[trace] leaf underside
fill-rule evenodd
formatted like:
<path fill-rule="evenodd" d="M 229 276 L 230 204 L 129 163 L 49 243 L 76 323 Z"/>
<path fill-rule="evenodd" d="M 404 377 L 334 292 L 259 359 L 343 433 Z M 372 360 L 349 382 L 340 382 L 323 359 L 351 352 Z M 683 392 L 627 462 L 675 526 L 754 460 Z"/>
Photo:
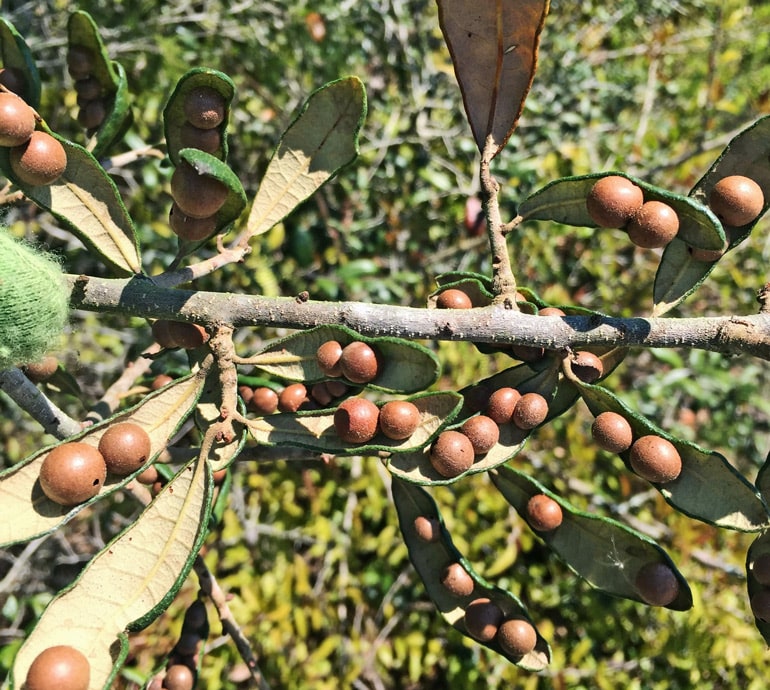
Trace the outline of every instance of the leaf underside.
<path fill-rule="evenodd" d="M 516 127 L 536 71 L 539 40 L 549 5 L 548 0 L 487 0 L 483 2 L 469 3 L 464 0 L 438 0 L 440 26 L 449 49 L 473 136 L 480 151 L 484 153 L 489 139 L 491 149 L 484 155 L 490 160 L 500 152 Z"/>

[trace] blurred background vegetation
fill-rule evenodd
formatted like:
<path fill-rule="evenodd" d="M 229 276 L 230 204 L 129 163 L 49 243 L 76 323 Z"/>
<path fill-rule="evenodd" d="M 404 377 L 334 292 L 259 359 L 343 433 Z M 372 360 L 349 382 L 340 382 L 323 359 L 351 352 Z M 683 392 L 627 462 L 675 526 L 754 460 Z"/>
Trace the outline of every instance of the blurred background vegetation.
<path fill-rule="evenodd" d="M 682 614 L 596 594 L 550 554 L 482 475 L 433 491 L 457 544 L 481 574 L 520 595 L 554 650 L 550 669 L 530 675 L 461 637 L 439 619 L 409 562 L 388 497 L 386 472 L 374 458 L 337 459 L 331 463 L 240 462 L 234 471 L 231 501 L 206 545 L 206 562 L 232 597 L 230 606 L 257 650 L 266 679 L 276 688 L 743 688 L 766 688 L 766 645 L 754 627 L 745 591 L 744 553 L 754 536 L 717 530 L 678 515 L 616 459 L 591 447 L 588 411 L 582 405 L 537 433 L 513 463 L 581 507 L 619 518 L 659 540 L 692 584 L 696 605 Z M 366 83 L 370 106 L 359 160 L 259 242 L 245 264 L 227 267 L 200 282 L 200 288 L 285 296 L 307 289 L 313 298 L 424 305 L 437 273 L 459 269 L 490 272 L 485 240 L 463 224 L 466 200 L 477 192 L 477 157 L 432 2 L 425 0 L 250 2 L 78 2 L 98 22 L 112 57 L 126 66 L 136 121 L 126 140 L 127 148 L 162 147 L 161 110 L 177 79 L 191 66 L 209 66 L 229 74 L 239 88 L 231 125 L 231 164 L 251 195 L 282 132 L 309 93 L 330 79 L 354 73 Z M 729 0 L 584 2 L 555 0 L 543 36 L 540 67 L 519 128 L 496 163 L 504 214 L 513 217 L 517 202 L 555 177 L 617 168 L 680 192 L 688 191 L 735 133 L 770 110 L 770 4 Z M 632 406 L 671 432 L 722 452 L 752 480 L 766 456 L 770 432 L 766 363 L 699 352 L 668 350 L 633 353 L 606 383 Z M 510 240 L 516 278 L 553 304 L 575 304 L 620 316 L 649 313 L 657 253 L 634 248 L 621 233 L 533 223 Z M 0 554 L 0 677 L 43 606 L 138 510 L 129 500 L 87 511 L 46 540 Z M 53 394 L 57 402 L 78 418 L 152 339 L 145 321 L 74 312 L 59 355 L 82 389 L 80 397 Z M 76 6 L 62 0 L 11 2 L 1 10 L 29 40 L 46 84 L 41 112 L 55 130 L 79 141 L 74 90 L 65 70 L 66 14 Z M 169 165 L 148 157 L 112 170 L 137 223 L 147 272 L 159 273 L 175 254 L 175 240 L 167 226 Z M 701 289 L 677 310 L 678 315 L 752 313 L 770 250 L 762 220 L 750 240 L 726 257 Z M 131 656 L 116 687 L 135 688 L 171 648 L 196 589 L 193 576 L 169 611 L 132 640 Z M 70 272 L 104 273 L 102 268 L 49 216 L 22 205 L 4 217 L 14 231 L 46 243 L 61 254 Z M 199 685 L 213 690 L 247 687 L 235 649 L 214 621 Z M 0 451 L 7 466 L 52 440 L 0 395 Z M 482 356 L 465 343 L 435 345 L 445 365 L 440 387 L 457 389 L 511 362 Z M 244 329 L 237 336 L 244 353 L 279 333 Z M 184 366 L 184 361 L 164 358 L 153 371 Z M 28 568 L 21 579 L 7 576 L 15 563 Z"/>

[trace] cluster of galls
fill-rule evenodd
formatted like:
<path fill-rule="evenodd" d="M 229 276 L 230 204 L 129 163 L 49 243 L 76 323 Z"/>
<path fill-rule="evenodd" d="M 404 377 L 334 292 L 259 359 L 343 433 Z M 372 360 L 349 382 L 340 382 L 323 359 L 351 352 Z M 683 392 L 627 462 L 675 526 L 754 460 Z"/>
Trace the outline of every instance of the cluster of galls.
<path fill-rule="evenodd" d="M 599 414 L 594 420 L 591 430 L 593 439 L 600 448 L 615 453 L 629 452 L 629 462 L 635 473 L 648 481 L 661 484 L 673 481 L 680 475 L 682 468 L 682 459 L 676 447 L 669 441 L 655 434 L 644 435 L 634 439 L 633 431 L 628 421 L 620 414 L 610 411 L 606 411 Z"/>
<path fill-rule="evenodd" d="M 493 448 L 498 442 L 500 435 L 500 426 L 512 424 L 520 432 L 523 440 L 525 434 L 539 425 L 546 419 L 549 406 L 545 397 L 536 392 L 520 393 L 517 389 L 510 387 L 503 387 L 491 393 L 483 406 L 483 413 L 467 419 L 457 430 L 447 430 L 440 433 L 431 446 L 429 453 L 430 462 L 435 470 L 445 478 L 454 478 L 469 470 L 475 461 Z"/>
<path fill-rule="evenodd" d="M 200 241 L 212 235 L 216 228 L 216 215 L 227 199 L 228 189 L 223 183 L 210 176 L 202 175 L 189 163 L 181 160 L 171 177 L 171 193 L 174 201 L 169 214 L 170 227 L 179 238 L 190 241 Z M 219 92 L 210 87 L 201 86 L 190 90 L 184 97 L 183 108 L 186 120 L 182 127 L 181 140 L 183 148 L 194 148 L 211 154 L 220 148 L 222 135 L 219 128 L 225 118 L 225 100 Z"/>
<path fill-rule="evenodd" d="M 390 401 L 379 407 L 372 401 L 359 397 L 345 399 L 338 407 L 334 415 L 334 427 L 339 438 L 345 443 L 360 444 L 370 442 L 379 432 L 391 440 L 405 440 L 413 434 L 419 424 L 421 417 L 418 407 L 409 401 L 398 400 Z M 325 376 L 344 379 L 355 384 L 366 384 L 375 380 L 380 370 L 380 353 L 374 348 L 363 341 L 354 341 L 343 346 L 338 341 L 332 340 L 324 343 L 316 350 L 317 365 Z M 338 383 L 330 380 L 326 385 Z"/>
<path fill-rule="evenodd" d="M 349 389 L 347 385 L 340 381 L 324 381 L 312 385 L 309 390 L 304 383 L 292 383 L 278 390 L 267 386 L 252 387 L 245 385 L 239 386 L 239 393 L 248 410 L 260 416 L 268 415 L 278 412 L 285 412 L 292 413 L 302 410 L 315 409 L 329 406 L 334 400 L 346 394 Z"/>
<path fill-rule="evenodd" d="M 101 436 L 97 447 L 81 440 L 61 444 L 46 454 L 40 469 L 39 482 L 43 493 L 52 501 L 63 506 L 73 506 L 84 502 L 97 495 L 103 486 L 108 473 L 118 476 L 127 476 L 142 467 L 151 455 L 151 439 L 143 428 L 133 422 L 120 422 L 109 427 Z"/>
<path fill-rule="evenodd" d="M 74 87 L 77 94 L 78 113 L 77 118 L 79 123 L 87 130 L 94 130 L 101 126 L 107 115 L 109 107 L 108 96 L 99 80 L 94 74 L 95 59 L 92 49 L 82 45 L 70 45 L 67 54 L 67 71 L 74 81 Z"/>
<path fill-rule="evenodd" d="M 37 116 L 33 108 L 20 97 L 9 91 L 1 91 L 0 96 L 0 146 L 9 148 L 9 160 L 12 171 L 18 180 L 32 186 L 49 185 L 58 179 L 67 167 L 66 151 L 63 146 L 56 138 L 44 131 L 36 130 Z"/>
<path fill-rule="evenodd" d="M 516 657 L 522 657 L 534 650 L 537 642 L 537 634 L 533 625 L 526 619 L 519 617 L 506 618 L 505 614 L 498 604 L 484 596 L 477 596 L 464 605 L 464 613 L 463 622 L 468 634 L 479 641 L 488 643 L 495 640 L 506 653 Z M 452 595 L 463 601 L 472 596 L 476 587 L 475 581 L 460 562 L 452 562 L 439 571 L 440 584 Z M 420 516 L 412 524 L 418 538 L 427 543 L 434 543 L 440 540 L 440 525 L 436 519 Z"/>
<path fill-rule="evenodd" d="M 679 230 L 680 222 L 676 211 L 668 204 L 659 200 L 645 200 L 643 190 L 627 178 L 617 175 L 609 175 L 598 180 L 591 189 L 586 199 L 586 210 L 598 227 L 625 229 L 631 241 L 641 248 L 662 248 L 675 238 Z M 756 219 L 764 207 L 764 197 L 761 187 L 752 179 L 739 175 L 732 175 L 719 180 L 714 186 L 708 197 L 708 206 L 725 225 L 733 227 L 745 226 Z M 703 261 L 716 261 L 725 250 L 705 250 L 693 247 L 689 249 L 695 259 Z"/>

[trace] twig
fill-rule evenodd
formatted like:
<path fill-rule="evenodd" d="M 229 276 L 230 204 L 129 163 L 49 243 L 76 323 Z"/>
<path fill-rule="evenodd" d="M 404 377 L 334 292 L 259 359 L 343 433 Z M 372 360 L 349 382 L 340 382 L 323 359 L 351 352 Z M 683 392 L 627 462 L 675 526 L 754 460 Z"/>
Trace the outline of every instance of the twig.
<path fill-rule="evenodd" d="M 488 233 L 492 258 L 493 280 L 493 291 L 498 301 L 505 303 L 509 309 L 518 310 L 515 297 L 516 289 L 516 282 L 513 274 L 501 218 L 498 200 L 499 185 L 491 174 L 490 165 L 498 146 L 491 134 L 485 143 L 480 165 L 480 196 L 487 220 Z"/>
<path fill-rule="evenodd" d="M 244 635 L 228 606 L 225 595 L 212 574 L 203 561 L 201 557 L 197 555 L 193 567 L 199 579 L 201 591 L 214 603 L 224 630 L 234 642 L 239 653 L 249 669 L 252 678 L 256 683 L 259 690 L 270 690 L 270 687 L 264 678 L 258 666 L 258 659 L 249 641 Z"/>
<path fill-rule="evenodd" d="M 66 276 L 72 288 L 71 304 L 75 308 L 149 318 L 172 318 L 206 324 L 225 324 L 233 327 L 254 326 L 306 329 L 322 324 L 347 326 L 365 335 L 398 337 L 417 340 L 450 340 L 533 346 L 554 349 L 600 346 L 703 349 L 732 355 L 745 354 L 770 360 L 770 315 L 761 313 L 747 316 L 680 318 L 626 318 L 591 316 L 535 316 L 509 310 L 500 305 L 463 310 L 437 310 L 355 302 L 298 301 L 293 298 L 271 298 L 249 295 L 162 288 L 147 278 L 109 279 L 84 276 Z"/>
<path fill-rule="evenodd" d="M 20 369 L 15 368 L 0 371 L 0 389 L 4 392 L 21 408 L 33 417 L 43 428 L 45 432 L 61 440 L 82 431 L 83 425 L 70 417 L 44 395 L 40 389 L 26 377 Z"/>
<path fill-rule="evenodd" d="M 151 356 L 160 352 L 161 348 L 157 343 L 153 343 L 133 362 L 128 363 L 120 376 L 105 392 L 102 397 L 92 408 L 86 417 L 89 422 L 96 423 L 108 417 L 117 410 L 123 397 L 134 385 L 137 379 L 149 371 L 152 363 Z"/>

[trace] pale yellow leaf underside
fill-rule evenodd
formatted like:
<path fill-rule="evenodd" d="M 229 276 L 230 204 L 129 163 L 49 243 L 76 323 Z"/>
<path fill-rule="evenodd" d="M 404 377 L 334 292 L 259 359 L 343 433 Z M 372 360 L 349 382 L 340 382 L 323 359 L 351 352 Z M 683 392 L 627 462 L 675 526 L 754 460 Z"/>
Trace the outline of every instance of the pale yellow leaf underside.
<path fill-rule="evenodd" d="M 206 498 L 205 463 L 201 461 L 184 469 L 153 501 L 136 523 L 97 556 L 85 570 L 75 586 L 52 601 L 16 657 L 14 668 L 14 679 L 25 678 L 29 665 L 42 650 L 53 645 L 67 644 L 81 650 L 91 662 L 91 688 L 103 688 L 111 675 L 118 650 L 115 642 L 131 623 L 143 617 L 160 603 L 177 581 L 198 539 L 199 530 L 203 528 L 200 517 Z"/>
<path fill-rule="evenodd" d="M 61 506 L 49 500 L 42 491 L 37 480 L 43 463 L 48 452 L 44 451 L 0 478 L 0 545 L 22 541 L 50 531 L 63 522 L 70 512 L 79 510 Z M 146 400 L 134 409 L 114 418 L 109 424 L 126 421 L 134 422 L 146 430 L 150 436 L 152 457 L 164 449 L 170 437 L 193 407 L 203 383 L 201 378 L 193 376 L 181 380 Z M 97 447 L 102 436 L 109 426 L 104 424 L 77 438 L 81 442 Z M 125 479 L 109 474 L 102 490 L 107 491 Z"/>

